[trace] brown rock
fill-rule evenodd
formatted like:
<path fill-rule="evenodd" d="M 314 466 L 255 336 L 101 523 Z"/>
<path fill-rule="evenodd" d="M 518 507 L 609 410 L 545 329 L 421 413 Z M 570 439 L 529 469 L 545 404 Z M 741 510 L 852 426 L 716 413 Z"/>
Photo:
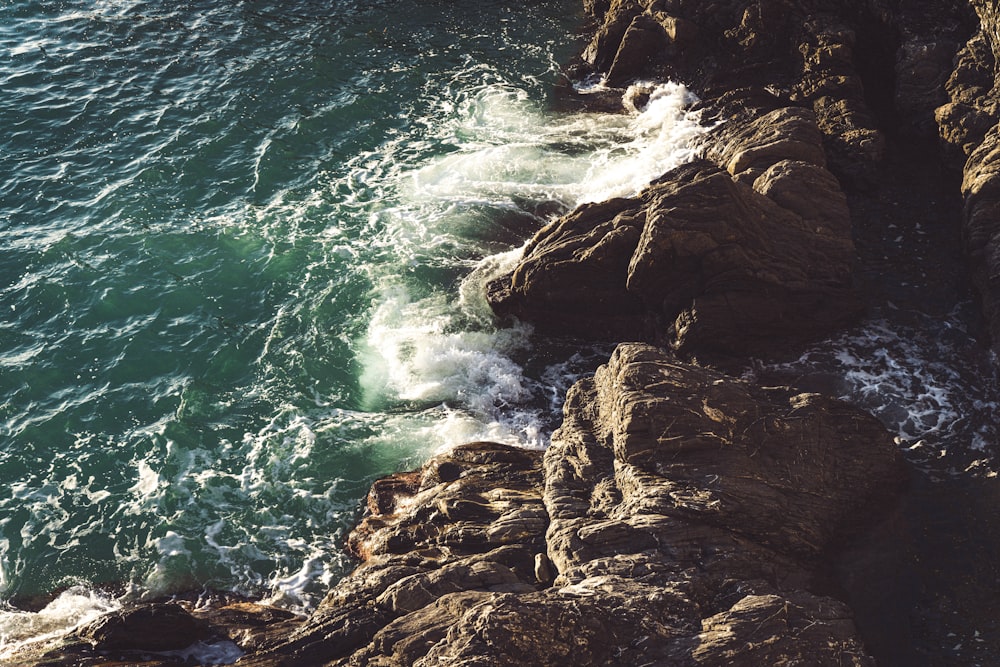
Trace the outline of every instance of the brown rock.
<path fill-rule="evenodd" d="M 650 62 L 660 54 L 669 43 L 668 36 L 661 24 L 648 14 L 638 14 L 632 21 L 623 36 L 621 42 L 607 73 L 607 83 L 611 86 L 621 86 L 640 77 L 648 68 Z"/>
<path fill-rule="evenodd" d="M 572 572 L 587 560 L 585 552 L 571 547 L 587 543 L 585 530 L 606 532 L 611 521 L 654 536 L 657 545 L 678 544 L 669 534 L 692 523 L 725 528 L 789 559 L 815 559 L 833 539 L 865 518 L 863 508 L 875 498 L 890 497 L 900 477 L 899 454 L 878 420 L 846 404 L 815 394 L 800 394 L 789 388 L 761 388 L 679 361 L 648 345 L 622 344 L 592 379 L 579 382 L 567 397 L 566 418 L 546 455 L 546 506 L 550 513 L 549 555 L 563 577 L 574 578 Z M 754 566 L 752 549 L 743 543 L 748 569 L 768 568 L 776 562 L 769 558 Z M 603 474 L 618 492 L 593 495 Z M 571 546 L 565 549 L 553 547 L 553 537 L 572 529 L 571 537 L 558 543 Z M 734 548 L 721 545 L 712 552 L 721 554 Z M 622 541 L 609 537 L 601 543 Z"/>
<path fill-rule="evenodd" d="M 829 543 L 864 523 L 898 483 L 898 453 L 879 423 L 841 402 L 784 388 L 761 389 L 687 363 L 646 345 L 623 345 L 593 379 L 577 383 L 566 402 L 565 421 L 544 456 L 544 480 L 536 453 L 481 442 L 437 458 L 423 469 L 421 488 L 355 538 L 371 542 L 366 563 L 334 588 L 314 616 L 285 643 L 243 658 L 240 664 L 262 666 L 302 664 L 357 665 L 727 665 L 742 659 L 758 664 L 871 665 L 844 604 L 808 591 L 818 562 Z M 522 527 L 516 544 L 487 538 L 498 520 L 510 516 Z M 402 531 L 413 549 L 396 555 L 378 533 Z M 429 473 L 447 463 L 462 467 L 461 475 L 447 483 Z M 448 516 L 441 508 L 458 506 L 463 498 L 488 509 Z M 472 539 L 452 541 L 457 533 Z"/>
<path fill-rule="evenodd" d="M 737 118 L 722 124 L 715 133 L 717 139 L 708 150 L 708 157 L 735 177 L 753 168 L 759 173 L 781 160 L 793 160 L 810 163 L 820 167 L 826 167 L 826 157 L 815 115 L 809 110 L 798 107 L 783 107 L 761 115 L 747 122 L 745 118 Z"/>
<path fill-rule="evenodd" d="M 962 193 L 964 197 L 964 238 L 971 268 L 972 281 L 979 292 L 993 347 L 997 349 L 1000 338 L 1000 222 L 1000 133 L 997 90 L 1000 90 L 996 63 L 1000 41 L 1000 13 L 993 3 L 973 0 L 972 4 L 981 20 L 980 29 L 967 43 L 959 54 L 947 87 L 951 102 L 937 109 L 937 115 L 942 138 L 968 156 L 963 169 Z"/>
<path fill-rule="evenodd" d="M 780 136 L 773 140 L 743 141 L 743 150 L 720 150 L 720 159 L 741 174 L 761 173 L 755 181 L 763 193 L 736 181 L 707 161 L 696 161 L 672 172 L 632 200 L 618 200 L 577 210 L 538 233 L 514 273 L 493 283 L 488 296 L 495 311 L 531 321 L 544 331 L 628 339 L 665 340 L 682 349 L 712 350 L 729 354 L 766 351 L 768 346 L 818 336 L 848 322 L 860 312 L 849 278 L 853 252 L 847 208 L 836 181 L 817 164 L 800 162 L 803 156 L 819 161 L 823 152 L 805 140 Z"/>
<path fill-rule="evenodd" d="M 133 608 L 103 616 L 79 629 L 76 635 L 92 644 L 96 650 L 103 653 L 125 651 L 166 651 L 183 649 L 201 640 L 208 638 L 213 634 L 207 625 L 198 621 L 186 610 L 179 605 L 167 603 L 154 603 Z"/>

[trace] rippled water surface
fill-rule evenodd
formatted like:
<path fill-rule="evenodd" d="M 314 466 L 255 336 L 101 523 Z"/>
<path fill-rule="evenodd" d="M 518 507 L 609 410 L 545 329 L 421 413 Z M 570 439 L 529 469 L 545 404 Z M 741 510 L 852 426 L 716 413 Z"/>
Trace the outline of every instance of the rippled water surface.
<path fill-rule="evenodd" d="M 36 2 L 0 1 L 0 527 L 0 599 L 15 600 L 70 587 L 63 604 L 99 611 L 107 603 L 92 587 L 118 581 L 143 594 L 211 586 L 263 595 L 294 608 L 306 608 L 344 571 L 341 543 L 374 476 L 415 464 L 439 447 L 484 437 L 541 447 L 564 389 L 593 358 L 532 351 L 526 327 L 497 328 L 482 299 L 482 284 L 511 262 L 517 248 L 550 213 L 584 199 L 628 193 L 688 155 L 697 126 L 682 115 L 687 95 L 679 86 L 660 87 L 644 114 L 597 115 L 551 111 L 559 64 L 580 47 L 571 37 L 580 21 L 575 0 L 526 3 L 384 2 Z M 11 610 L 0 633 L 10 642 L 43 630 Z"/>

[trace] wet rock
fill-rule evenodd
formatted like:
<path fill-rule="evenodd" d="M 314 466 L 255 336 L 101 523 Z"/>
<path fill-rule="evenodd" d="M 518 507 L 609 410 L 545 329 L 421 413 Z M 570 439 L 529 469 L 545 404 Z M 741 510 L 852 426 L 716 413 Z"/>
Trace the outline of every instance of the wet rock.
<path fill-rule="evenodd" d="M 37 657 L 26 657 L 4 664 L 45 667 L 95 667 L 123 664 L 153 667 L 196 664 L 199 659 L 212 660 L 211 664 L 234 662 L 243 654 L 257 652 L 286 640 L 305 618 L 286 610 L 244 600 L 233 594 L 195 591 L 166 601 L 136 604 L 99 618 L 77 629 L 62 646 Z"/>
<path fill-rule="evenodd" d="M 77 631 L 79 637 L 91 643 L 98 652 L 143 651 L 155 652 L 183 649 L 198 641 L 212 637 L 212 630 L 205 624 L 200 622 L 181 606 L 169 603 L 155 603 L 129 609 L 100 617 Z"/>
<path fill-rule="evenodd" d="M 193 609 L 192 614 L 196 619 L 210 628 L 215 636 L 232 642 L 246 653 L 260 651 L 270 646 L 278 644 L 304 622 L 304 617 L 287 610 L 266 605 L 247 601 L 238 601 L 226 603 L 203 605 Z"/>
<path fill-rule="evenodd" d="M 279 645 L 244 658 L 241 664 L 261 665 L 322 663 L 339 659 L 371 660 L 368 664 L 409 664 L 451 628 L 456 607 L 442 602 L 486 595 L 524 594 L 544 586 L 536 577 L 536 555 L 545 551 L 544 534 L 547 518 L 541 496 L 542 480 L 541 453 L 494 443 L 470 443 L 429 461 L 420 471 L 391 476 L 383 483 L 375 485 L 380 500 L 368 503 L 369 513 L 350 536 L 349 547 L 364 562 L 333 589 L 306 622 Z"/>
<path fill-rule="evenodd" d="M 542 331 L 622 339 L 635 338 L 665 342 L 685 351 L 709 350 L 726 354 L 759 353 L 776 344 L 819 336 L 856 318 L 860 308 L 851 287 L 850 267 L 853 257 L 848 210 L 836 180 L 823 167 L 818 133 L 806 110 L 780 110 L 765 117 L 764 128 L 798 124 L 810 129 L 801 133 L 744 129 L 737 146 L 720 150 L 717 156 L 729 173 L 702 159 L 672 171 L 634 199 L 621 199 L 580 208 L 536 234 L 515 271 L 491 284 L 488 299 L 496 312 L 530 321 Z"/>
<path fill-rule="evenodd" d="M 579 382 L 569 394 L 564 423 L 545 454 L 480 442 L 435 458 L 419 472 L 420 487 L 390 504 L 392 514 L 368 516 L 351 541 L 366 562 L 333 589 L 314 615 L 283 643 L 243 658 L 239 664 L 498 665 L 726 665 L 737 655 L 758 664 L 870 665 L 846 605 L 809 591 L 830 543 L 862 525 L 899 485 L 898 453 L 877 421 L 839 401 L 783 388 L 762 389 L 691 364 L 650 346 L 634 344 L 621 346 L 594 378 Z M 397 554 L 388 533 L 401 533 L 411 549 Z M 465 499 L 480 508 L 473 512 L 445 513 Z M 433 472 L 447 465 L 462 471 L 448 482 Z M 493 532 L 498 522 L 518 525 L 514 543 L 508 531 Z"/>
<path fill-rule="evenodd" d="M 107 618 L 80 633 L 101 648 L 51 665 L 100 664 L 101 652 L 124 649 L 136 665 L 148 657 L 157 666 L 181 659 L 147 653 L 189 645 L 195 638 L 233 640 L 245 651 L 240 666 L 315 665 L 728 665 L 736 655 L 757 664 L 871 665 L 846 605 L 813 591 L 830 545 L 868 522 L 899 485 L 898 453 L 876 420 L 839 401 L 786 388 L 760 388 L 679 359 L 647 344 L 620 345 L 594 377 L 577 383 L 567 397 L 564 422 L 545 454 L 493 443 L 471 443 L 434 458 L 419 471 L 392 476 L 375 486 L 367 515 L 349 542 L 364 562 L 334 588 L 308 619 L 247 602 L 228 602 L 189 612 L 177 605 L 149 605 Z M 772 165 L 774 171 L 819 166 L 787 161 Z"/>

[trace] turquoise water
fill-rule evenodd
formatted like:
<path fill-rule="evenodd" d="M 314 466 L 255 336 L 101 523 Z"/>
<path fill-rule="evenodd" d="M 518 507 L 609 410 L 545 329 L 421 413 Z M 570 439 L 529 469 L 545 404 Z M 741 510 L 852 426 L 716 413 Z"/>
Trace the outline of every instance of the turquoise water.
<path fill-rule="evenodd" d="M 393 176 L 455 149 L 462 140 L 438 129 L 463 115 L 485 89 L 511 90 L 542 110 L 576 16 L 570 2 L 543 2 L 515 10 L 497 3 L 213 2 L 17 2 L 0 4 L 2 74 L 0 184 L 0 463 L 2 558 L 1 590 L 5 597 L 43 592 L 75 582 L 129 581 L 151 589 L 203 585 L 265 589 L 301 571 L 309 578 L 338 567 L 338 544 L 372 478 L 421 457 L 423 444 L 398 431 L 416 430 L 395 414 L 406 409 L 384 386 L 362 387 L 362 345 L 386 275 L 421 293 L 448 286 L 463 263 L 480 255 L 493 213 L 486 205 L 464 230 L 392 229 Z"/>
<path fill-rule="evenodd" d="M 504 3 L 311 1 L 260 3 L 32 2 L 0 0 L 0 601 L 0 662 L 20 647 L 134 597 L 205 588 L 235 590 L 304 612 L 351 566 L 342 545 L 374 477 L 418 465 L 441 448 L 483 438 L 544 448 L 567 387 L 608 353 L 566 341 L 539 341 L 525 324 L 495 322 L 483 298 L 484 283 L 512 264 L 524 240 L 553 214 L 581 202 L 630 194 L 695 152 L 702 127 L 684 111 L 691 98 L 679 85 L 656 86 L 646 108 L 617 115 L 560 111 L 553 90 L 563 82 L 558 66 L 578 51 L 579 0 Z M 800 383 L 809 374 L 882 417 L 914 460 L 947 460 L 951 469 L 995 475 L 995 383 L 985 390 L 968 377 L 967 334 L 949 319 L 937 341 L 875 322 L 827 342 L 778 370 Z M 28 597 L 66 591 L 37 614 L 16 609 Z"/>
<path fill-rule="evenodd" d="M 660 87 L 647 111 L 615 116 L 557 112 L 551 100 L 561 64 L 582 47 L 572 36 L 581 21 L 577 0 L 546 0 L 524 4 L 435 2 L 46 2 L 0 1 L 0 443 L 0 600 L 13 601 L 66 588 L 92 601 L 95 588 L 118 583 L 132 596 L 211 587 L 235 590 L 305 610 L 349 567 L 341 546 L 373 478 L 418 464 L 435 451 L 471 439 L 490 438 L 538 448 L 545 445 L 566 386 L 600 357 L 554 343 L 536 350 L 528 326 L 495 323 L 483 299 L 483 283 L 510 263 L 524 240 L 552 213 L 582 200 L 632 191 L 688 154 L 698 126 L 682 114 L 687 95 L 679 86 Z"/>

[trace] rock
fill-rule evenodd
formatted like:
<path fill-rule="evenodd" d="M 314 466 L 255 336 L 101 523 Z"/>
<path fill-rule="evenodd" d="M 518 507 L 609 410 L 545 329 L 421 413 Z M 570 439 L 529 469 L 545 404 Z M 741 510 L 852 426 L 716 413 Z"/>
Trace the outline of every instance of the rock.
<path fill-rule="evenodd" d="M 366 562 L 334 588 L 312 618 L 283 643 L 242 658 L 240 665 L 320 664 L 341 665 L 727 665 L 737 656 L 756 664 L 871 665 L 845 604 L 810 591 L 830 544 L 865 524 L 894 493 L 900 478 L 898 451 L 877 421 L 842 402 L 785 388 L 762 389 L 678 359 L 651 346 L 623 344 L 595 377 L 575 384 L 565 407 L 565 420 L 544 455 L 497 445 L 479 442 L 435 458 L 418 473 L 420 487 L 394 504 L 391 516 L 369 515 L 352 539 Z M 506 543 L 504 531 L 491 540 L 491 527 L 509 515 L 521 526 L 516 543 Z M 385 533 L 401 533 L 410 550 L 398 554 Z M 462 469 L 458 477 L 446 482 L 432 471 L 453 465 Z M 465 499 L 481 509 L 450 514 L 443 509 L 461 505 Z"/>
<path fill-rule="evenodd" d="M 602 531 L 601 544 L 621 542 L 624 527 L 655 537 L 654 545 L 679 545 L 674 532 L 691 533 L 690 524 L 723 528 L 767 549 L 767 557 L 745 543 L 735 549 L 728 536 L 710 550 L 719 555 L 731 550 L 730 564 L 745 557 L 747 570 L 771 579 L 763 570 L 782 560 L 813 561 L 844 529 L 851 533 L 863 519 L 865 506 L 889 498 L 900 480 L 900 457 L 884 428 L 872 417 L 840 401 L 787 388 L 761 388 L 694 365 L 681 363 L 649 345 L 622 344 L 592 379 L 578 382 L 567 397 L 566 418 L 546 455 L 546 504 L 551 520 L 548 532 L 549 556 L 563 578 L 573 580 L 590 559 L 587 531 Z M 596 483 L 605 476 L 617 492 L 611 493 Z M 711 560 L 699 557 L 702 569 L 711 570 Z M 647 549 L 647 542 L 630 536 L 631 542 Z M 703 544 L 711 529 L 697 533 Z M 609 521 L 622 527 L 609 533 Z"/>
<path fill-rule="evenodd" d="M 783 387 L 760 388 L 688 362 L 646 344 L 626 344 L 591 378 L 579 381 L 568 394 L 562 424 L 545 454 L 493 443 L 471 443 L 433 458 L 421 470 L 392 476 L 373 487 L 367 515 L 349 539 L 362 564 L 334 587 L 308 619 L 252 603 L 227 601 L 189 613 L 177 604 L 148 605 L 108 617 L 79 632 L 100 650 L 68 652 L 48 666 L 97 665 L 110 650 L 139 665 L 151 651 L 176 649 L 199 639 L 233 639 L 245 650 L 241 666 L 340 665 L 729 665 L 736 658 L 756 664 L 871 665 L 846 605 L 816 592 L 830 547 L 867 524 L 893 496 L 900 481 L 899 454 L 877 420 L 840 401 Z M 821 170 L 817 165 L 783 160 L 761 176 L 777 193 L 784 171 Z M 170 665 L 170 658 L 151 655 L 151 665 Z"/>
<path fill-rule="evenodd" d="M 186 610 L 179 605 L 167 603 L 154 603 L 133 608 L 103 616 L 77 630 L 77 635 L 92 644 L 97 652 L 106 653 L 126 651 L 144 651 L 151 652 L 183 649 L 201 640 L 211 637 L 213 632 L 206 625 L 198 621 Z"/>
<path fill-rule="evenodd" d="M 957 54 L 954 68 L 945 84 L 948 100 L 934 111 L 941 139 L 946 145 L 955 149 L 952 154 L 960 166 L 984 139 L 987 131 L 999 121 L 996 97 L 989 95 L 994 85 L 995 59 L 985 35 L 979 30 Z"/>
<path fill-rule="evenodd" d="M 965 167 L 962 190 L 965 200 L 964 234 L 966 249 L 970 259 L 972 279 L 980 294 L 983 311 L 989 327 L 990 337 L 995 350 L 1000 346 L 1000 125 L 995 125 L 986 135 L 981 143 L 970 155 Z"/>
<path fill-rule="evenodd" d="M 953 70 L 946 86 L 950 101 L 936 110 L 942 140 L 967 157 L 963 168 L 962 194 L 964 198 L 964 239 L 971 269 L 972 281 L 979 293 L 993 348 L 1000 350 L 1000 255 L 1000 133 L 997 89 L 1000 82 L 996 65 L 1000 41 L 1000 14 L 994 4 L 980 0 L 973 0 L 972 5 L 980 18 L 980 27 L 959 53 Z"/>
<path fill-rule="evenodd" d="M 303 616 L 275 607 L 247 601 L 199 606 L 192 611 L 192 615 L 199 621 L 211 628 L 215 636 L 225 638 L 234 643 L 246 653 L 256 652 L 279 643 L 298 628 L 305 620 Z"/>
<path fill-rule="evenodd" d="M 739 147 L 720 150 L 717 157 L 735 175 L 760 174 L 748 186 L 706 160 L 696 161 L 670 172 L 636 198 L 582 207 L 539 232 L 512 273 L 492 283 L 487 297 L 496 312 L 528 320 L 546 332 L 666 342 L 682 350 L 709 350 L 726 354 L 762 353 L 775 344 L 814 337 L 848 323 L 860 310 L 851 286 L 850 268 L 853 256 L 848 209 L 835 179 L 823 168 L 818 133 L 799 109 L 791 114 L 784 109 L 765 117 L 771 127 L 805 123 L 812 132 L 770 135 L 742 127 Z"/>
<path fill-rule="evenodd" d="M 632 0 L 615 0 L 602 15 L 603 20 L 602 24 L 595 33 L 590 43 L 582 55 L 583 60 L 591 65 L 597 72 L 606 72 L 611 66 L 620 49 L 623 38 L 627 31 L 641 11 L 637 3 Z"/>
<path fill-rule="evenodd" d="M 639 297 L 628 292 L 626 285 L 629 263 L 645 223 L 641 203 L 635 200 L 614 199 L 600 204 L 586 204 L 542 229 L 528 246 L 520 263 L 511 274 L 488 285 L 488 301 L 499 315 L 514 315 L 537 324 L 544 331 L 574 334 L 582 331 L 596 338 L 610 338 L 627 333 L 632 337 L 642 326 L 644 307 Z"/>
<path fill-rule="evenodd" d="M 618 49 L 607 73 L 607 83 L 611 86 L 620 86 L 638 78 L 647 68 L 650 62 L 660 54 L 669 43 L 668 36 L 661 24 L 648 14 L 640 14 L 634 17 L 622 38 Z"/>
<path fill-rule="evenodd" d="M 803 108 L 795 107 L 783 107 L 748 120 L 741 116 L 722 124 L 713 135 L 715 139 L 707 153 L 710 159 L 736 178 L 751 169 L 759 173 L 781 160 L 795 160 L 810 163 L 820 167 L 826 167 L 826 154 L 822 145 L 822 135 L 819 131 L 815 114 Z"/>
<path fill-rule="evenodd" d="M 479 599 L 472 593 L 495 595 L 523 594 L 545 585 L 536 579 L 536 554 L 545 551 L 544 534 L 547 518 L 541 498 L 541 453 L 494 443 L 470 443 L 429 461 L 420 471 L 392 476 L 377 486 L 379 501 L 369 503 L 369 513 L 349 537 L 349 547 L 364 562 L 330 592 L 310 619 L 278 645 L 243 659 L 240 665 L 317 664 L 353 655 L 377 665 L 376 654 L 390 656 L 388 664 L 408 665 L 456 621 L 449 615 L 457 608 L 447 600 Z"/>

